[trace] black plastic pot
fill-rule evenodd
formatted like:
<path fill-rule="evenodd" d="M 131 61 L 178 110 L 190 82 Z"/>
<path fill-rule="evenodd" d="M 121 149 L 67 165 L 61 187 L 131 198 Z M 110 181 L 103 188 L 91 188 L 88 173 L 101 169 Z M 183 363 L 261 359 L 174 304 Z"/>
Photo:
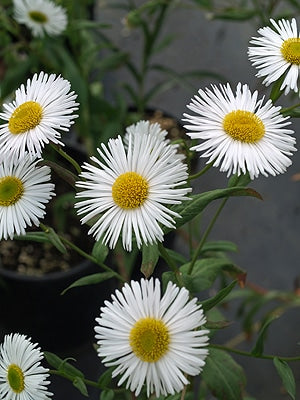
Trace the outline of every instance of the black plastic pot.
<path fill-rule="evenodd" d="M 1 330 L 4 334 L 13 332 L 17 332 L 29 335 L 33 340 L 39 343 L 43 350 L 54 351 L 64 351 L 82 344 L 94 338 L 95 317 L 99 315 L 99 310 L 105 299 L 109 297 L 111 290 L 112 282 L 73 288 L 61 295 L 62 291 L 72 283 L 79 278 L 99 271 L 99 267 L 87 261 L 83 261 L 69 270 L 47 274 L 40 277 L 23 275 L 0 267 L 0 322 Z"/>

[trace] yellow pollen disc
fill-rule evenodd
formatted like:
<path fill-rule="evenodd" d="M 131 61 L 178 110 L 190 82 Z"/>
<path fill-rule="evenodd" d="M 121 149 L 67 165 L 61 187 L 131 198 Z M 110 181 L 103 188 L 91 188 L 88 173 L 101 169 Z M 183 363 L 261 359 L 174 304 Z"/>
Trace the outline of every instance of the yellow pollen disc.
<path fill-rule="evenodd" d="M 22 196 L 24 192 L 24 189 L 23 184 L 21 180 L 15 177 L 9 176 L 1 178 L 0 179 L 0 206 L 10 206 L 16 203 Z"/>
<path fill-rule="evenodd" d="M 292 64 L 300 65 L 300 38 L 290 38 L 286 40 L 285 40 L 281 46 L 281 53 L 285 60 Z"/>
<path fill-rule="evenodd" d="M 29 13 L 29 17 L 35 22 L 43 24 L 47 22 L 48 20 L 47 16 L 43 13 L 39 11 L 30 11 Z"/>
<path fill-rule="evenodd" d="M 255 114 L 249 111 L 240 110 L 236 110 L 229 113 L 224 117 L 223 122 L 223 128 L 227 134 L 235 140 L 248 143 L 254 143 L 258 141 L 263 137 L 265 132 L 265 128 L 263 123 L 259 117 Z"/>
<path fill-rule="evenodd" d="M 12 390 L 16 393 L 20 393 L 24 390 L 25 386 L 24 381 L 24 376 L 23 372 L 21 368 L 15 364 L 11 364 L 8 368 L 7 373 L 7 379 L 10 386 Z"/>
<path fill-rule="evenodd" d="M 42 109 L 41 105 L 33 101 L 29 101 L 22 104 L 18 107 L 15 110 L 12 114 L 9 120 L 8 126 L 9 130 L 12 134 L 18 134 L 26 132 L 31 129 L 35 128 L 40 122 L 42 118 L 43 109 Z"/>
<path fill-rule="evenodd" d="M 115 203 L 120 207 L 124 209 L 134 209 L 142 205 L 147 198 L 148 197 L 149 187 L 147 180 L 137 173 L 135 172 L 126 172 L 118 177 L 115 181 L 112 187 L 112 196 Z"/>
<path fill-rule="evenodd" d="M 136 356 L 145 362 L 155 362 L 159 360 L 167 351 L 169 347 L 170 340 L 170 336 L 167 328 L 165 324 L 160 320 L 153 318 L 147 317 L 149 318 L 144 318 L 137 321 L 131 330 L 129 339 L 132 350 Z"/>

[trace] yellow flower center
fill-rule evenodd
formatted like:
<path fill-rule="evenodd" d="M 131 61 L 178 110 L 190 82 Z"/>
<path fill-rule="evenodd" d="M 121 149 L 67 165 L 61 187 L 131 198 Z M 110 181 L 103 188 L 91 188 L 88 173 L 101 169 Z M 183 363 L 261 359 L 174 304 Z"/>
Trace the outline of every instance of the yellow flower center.
<path fill-rule="evenodd" d="M 229 113 L 224 117 L 223 122 L 223 128 L 227 134 L 235 140 L 248 143 L 254 143 L 258 141 L 263 137 L 265 132 L 265 128 L 263 123 L 259 117 L 255 114 L 249 111 L 240 110 L 236 110 Z"/>
<path fill-rule="evenodd" d="M 24 192 L 24 189 L 23 184 L 21 180 L 15 177 L 9 176 L 1 178 L 0 179 L 0 206 L 10 206 L 16 203 L 22 196 Z"/>
<path fill-rule="evenodd" d="M 160 320 L 153 318 L 147 317 L 137 321 L 131 330 L 129 339 L 132 350 L 138 358 L 145 362 L 155 362 L 159 360 L 167 351 L 169 347 L 170 340 L 170 336 L 167 328 L 165 324 Z"/>
<path fill-rule="evenodd" d="M 300 65 L 300 38 L 290 38 L 286 40 L 285 40 L 282 45 L 280 50 L 285 60 L 292 64 Z"/>
<path fill-rule="evenodd" d="M 35 22 L 43 24 L 47 22 L 48 20 L 47 15 L 39 11 L 30 11 L 29 13 L 29 17 Z"/>
<path fill-rule="evenodd" d="M 149 187 L 147 180 L 137 173 L 135 172 L 126 172 L 118 177 L 115 181 L 112 187 L 112 196 L 115 203 L 120 207 L 124 209 L 133 209 L 137 208 L 142 205 L 147 198 L 148 197 Z"/>
<path fill-rule="evenodd" d="M 22 104 L 18 107 L 15 110 L 12 114 L 9 120 L 8 128 L 12 134 L 18 134 L 26 132 L 31 129 L 35 128 L 40 122 L 42 118 L 43 110 L 40 104 L 33 101 L 29 101 Z"/>
<path fill-rule="evenodd" d="M 11 364 L 8 368 L 7 375 L 7 379 L 10 386 L 12 390 L 16 393 L 20 393 L 24 390 L 25 386 L 24 381 L 24 376 L 23 372 L 21 368 L 15 364 Z"/>

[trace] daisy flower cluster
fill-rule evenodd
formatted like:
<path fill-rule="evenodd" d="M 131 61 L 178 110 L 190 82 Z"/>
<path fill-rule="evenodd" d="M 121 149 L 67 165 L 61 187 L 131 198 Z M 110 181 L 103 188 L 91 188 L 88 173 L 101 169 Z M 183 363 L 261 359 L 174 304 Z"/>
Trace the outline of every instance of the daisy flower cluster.
<path fill-rule="evenodd" d="M 68 131 L 77 116 L 73 112 L 79 108 L 75 100 L 77 96 L 70 88 L 70 83 L 61 77 L 54 74 L 47 74 L 42 72 L 34 75 L 32 79 L 28 79 L 26 85 L 22 85 L 15 93 L 15 99 L 10 103 L 2 105 L 4 110 L 0 114 L 0 145 L 1 149 L 0 166 L 0 239 L 14 238 L 12 236 L 25 234 L 25 228 L 34 225 L 39 226 L 39 220 L 45 216 L 45 204 L 49 202 L 54 195 L 54 186 L 50 181 L 50 167 L 41 165 L 43 147 L 51 142 L 63 146 L 60 140 L 62 131 Z"/>
<path fill-rule="evenodd" d="M 89 233 L 98 242 L 114 250 L 119 242 L 126 252 L 163 242 L 165 230 L 176 229 L 176 223 L 181 217 L 179 204 L 184 209 L 194 198 L 191 193 L 189 170 L 183 155 L 178 152 L 179 145 L 171 142 L 159 124 L 142 120 L 126 128 L 125 133 L 100 144 L 89 162 L 85 162 L 75 180 L 76 191 L 74 208 L 82 224 L 89 224 Z M 112 294 L 110 301 L 106 300 L 96 320 L 95 333 L 98 354 L 105 366 L 112 367 L 112 377 L 118 379 L 118 385 L 130 390 L 137 396 L 143 395 L 156 397 L 174 395 L 189 385 L 190 379 L 202 373 L 209 355 L 209 332 L 202 306 L 183 284 L 192 285 L 192 271 L 202 248 L 193 249 L 191 244 L 192 261 L 188 279 L 174 258 L 173 274 L 175 283 L 168 281 L 163 292 L 159 278 L 130 280 Z M 39 72 L 18 88 L 12 101 L 4 104 L 0 116 L 0 240 L 26 234 L 26 227 L 37 226 L 45 215 L 47 203 L 56 195 L 50 168 L 43 163 L 42 155 L 47 145 L 64 146 L 61 133 L 69 131 L 78 116 L 77 94 L 71 90 L 70 82 L 58 75 Z M 296 150 L 296 143 L 289 116 L 270 98 L 261 97 L 246 84 L 238 83 L 234 89 L 229 83 L 200 89 L 187 106 L 189 113 L 183 113 L 184 126 L 193 143 L 191 150 L 197 152 L 209 164 L 218 168 L 228 176 L 249 174 L 251 179 L 284 173 L 291 164 L 291 157 Z M 267 87 L 281 79 L 280 94 L 298 91 L 298 79 L 300 60 L 300 37 L 295 20 L 270 21 L 271 26 L 259 29 L 260 37 L 252 38 L 248 52 L 250 60 Z M 5 336 L 0 348 L 0 398 L 4 400 L 48 400 L 53 395 L 47 389 L 49 370 L 41 366 L 44 356 L 39 347 L 24 335 L 18 333 Z M 67 17 L 63 8 L 45 0 L 14 0 L 15 19 L 30 28 L 34 36 L 59 35 L 67 26 Z"/>

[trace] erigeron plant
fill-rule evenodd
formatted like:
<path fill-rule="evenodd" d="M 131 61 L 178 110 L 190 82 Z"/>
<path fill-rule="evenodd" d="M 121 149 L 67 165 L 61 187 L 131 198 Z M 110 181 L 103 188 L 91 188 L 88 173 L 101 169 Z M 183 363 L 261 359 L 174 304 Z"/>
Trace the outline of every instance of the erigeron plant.
<path fill-rule="evenodd" d="M 228 84 L 213 85 L 198 92 L 188 105 L 189 113 L 182 111 L 187 134 L 196 142 L 190 150 L 207 159 L 205 168 L 192 174 L 186 161 L 178 151 L 178 143 L 172 143 L 160 127 L 142 120 L 100 146 L 89 162 L 82 165 L 68 155 L 68 148 L 64 144 L 64 136 L 86 105 L 77 103 L 77 94 L 71 89 L 72 83 L 62 77 L 44 72 L 37 73 L 16 91 L 14 99 L 3 106 L 0 142 L 2 150 L 0 162 L 0 236 L 2 240 L 21 235 L 32 225 L 41 227 L 37 234 L 57 246 L 69 247 L 98 264 L 104 270 L 95 276 L 83 278 L 66 291 L 84 284 L 116 278 L 120 284 L 95 317 L 95 339 L 98 355 L 108 370 L 95 382 L 87 379 L 81 371 L 71 363 L 41 349 L 21 333 L 6 334 L 0 348 L 0 398 L 5 400 L 48 399 L 52 396 L 47 387 L 52 373 L 68 379 L 87 397 L 89 385 L 101 389 L 101 399 L 164 398 L 172 399 L 207 398 L 211 393 L 218 399 L 249 399 L 244 372 L 228 353 L 272 360 L 290 398 L 296 399 L 295 381 L 288 363 L 300 361 L 300 355 L 285 357 L 263 352 L 266 333 L 276 316 L 292 305 L 299 306 L 298 294 L 288 293 L 281 304 L 265 314 L 258 328 L 258 338 L 251 352 L 215 343 L 213 339 L 214 331 L 228 326 L 219 308 L 236 291 L 242 291 L 246 281 L 246 272 L 233 264 L 223 253 L 232 247 L 226 242 L 208 244 L 207 239 L 219 214 L 231 196 L 245 196 L 261 198 L 260 194 L 247 186 L 261 175 L 273 176 L 286 172 L 297 146 L 289 115 L 297 115 L 299 103 L 284 109 L 274 103 L 283 95 L 293 90 L 298 94 L 299 51 L 300 41 L 296 20 L 271 22 L 275 29 L 268 27 L 258 30 L 262 37 L 252 38 L 248 56 L 266 83 L 273 86 L 269 99 L 262 98 L 257 91 L 252 92 L 247 84 L 239 83 L 235 89 Z M 77 172 L 74 188 L 75 208 L 82 224 L 90 224 L 89 234 L 94 236 L 98 251 L 88 254 L 59 234 L 42 224 L 46 202 L 50 206 L 56 190 L 50 180 L 50 168 L 47 164 L 47 148 L 51 145 Z M 164 244 L 165 235 L 191 223 L 209 204 L 218 199 L 223 200 L 195 249 L 191 248 L 188 260 L 176 249 L 167 249 Z M 142 265 L 133 265 L 136 270 L 141 269 L 145 277 L 137 281 L 115 269 L 100 253 L 114 252 L 119 243 L 128 255 L 134 250 L 142 253 Z M 191 182 L 199 178 L 213 166 L 228 174 L 228 187 L 194 194 Z M 218 277 L 224 283 L 214 296 L 199 301 L 199 294 L 205 297 L 205 290 L 212 287 Z M 152 277 L 160 257 L 168 269 L 157 278 Z M 195 393 L 194 378 L 200 379 L 200 391 Z M 273 70 L 274 59 L 281 67 Z M 260 296 L 252 290 L 250 298 Z M 47 362 L 53 369 L 42 367 Z M 190 228 L 190 241 L 194 239 Z M 61 172 L 67 167 L 58 166 Z M 222 378 L 215 371 L 222 371 Z"/>

